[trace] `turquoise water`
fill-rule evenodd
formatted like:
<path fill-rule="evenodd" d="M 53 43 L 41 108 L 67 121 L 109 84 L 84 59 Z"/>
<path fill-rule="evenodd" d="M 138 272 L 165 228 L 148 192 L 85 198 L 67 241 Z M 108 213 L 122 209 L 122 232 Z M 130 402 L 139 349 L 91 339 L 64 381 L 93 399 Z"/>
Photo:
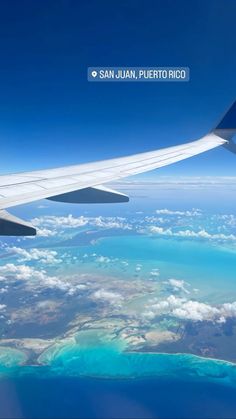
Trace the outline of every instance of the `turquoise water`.
<path fill-rule="evenodd" d="M 209 380 L 231 385 L 236 387 L 236 366 L 230 363 L 197 357 L 192 355 L 178 354 L 174 355 L 170 354 L 159 354 L 143 353 L 139 352 L 133 353 L 123 351 L 119 345 L 114 343 L 113 345 L 93 345 L 89 346 L 71 345 L 59 346 L 48 350 L 40 358 L 40 362 L 45 365 L 49 365 L 52 369 L 53 373 L 72 376 L 82 376 L 106 378 L 138 378 L 155 376 L 162 377 L 181 377 L 187 379 L 202 379 L 203 377 Z"/>
<path fill-rule="evenodd" d="M 188 354 L 173 354 L 138 352 L 131 352 L 127 344 L 106 326 L 106 320 L 111 318 L 112 309 L 108 308 L 98 320 L 103 320 L 103 330 L 90 330 L 79 332 L 69 339 L 59 336 L 51 346 L 43 352 L 33 364 L 26 357 L 30 354 L 17 346 L 18 350 L 0 347 L 0 417 L 88 417 L 119 418 L 123 417 L 200 418 L 236 418 L 236 365 L 228 362 L 203 358 Z M 135 235 L 130 230 L 130 235 L 116 235 L 96 240 L 88 245 L 79 244 L 61 246 L 56 241 L 40 242 L 40 249 L 56 250 L 58 258 L 62 257 L 63 263 L 43 265 L 48 275 L 57 275 L 62 278 L 72 274 L 94 274 L 94 284 L 99 287 L 99 278 L 101 278 L 101 288 L 111 285 L 114 292 L 122 291 L 118 284 L 119 279 L 132 282 L 141 279 L 139 286 L 150 280 L 160 285 L 155 292 L 159 298 L 164 298 L 173 291 L 163 286 L 166 280 L 173 278 L 186 281 L 188 293 L 181 296 L 216 305 L 236 300 L 236 252 L 235 243 L 209 240 L 184 239 L 143 234 Z M 38 269 L 42 268 L 42 261 L 32 260 L 25 263 Z M 140 295 L 137 310 L 149 295 Z M 15 263 L 14 255 L 10 255 L 7 262 Z M 97 327 L 95 317 L 89 327 Z M 5 402 L 10 393 L 10 402 Z M 151 275 L 158 271 L 159 275 Z"/>
<path fill-rule="evenodd" d="M 198 289 L 198 297 L 202 298 L 206 297 L 209 302 L 222 303 L 235 300 L 236 290 L 236 250 L 227 245 L 210 242 L 173 239 L 171 238 L 166 239 L 147 236 L 131 236 L 104 238 L 100 240 L 92 247 L 92 251 L 99 255 L 104 255 L 110 258 L 117 258 L 128 261 L 128 266 L 121 271 L 121 266 L 118 262 L 106 266 L 106 273 L 121 274 L 130 280 L 135 276 L 135 265 L 139 263 L 142 265 L 139 275 L 147 279 L 150 277 L 150 272 L 154 269 L 160 269 L 160 276 L 158 280 L 173 278 L 182 279 L 189 283 L 192 287 Z M 85 253 L 91 253 L 91 246 L 83 246 L 75 249 L 71 248 L 71 252 L 81 256 Z M 88 264 L 80 265 L 79 270 L 99 268 L 99 264 L 92 264 L 90 260 Z M 100 264 L 100 268 L 104 271 L 104 265 Z M 79 267 L 75 265 L 75 270 Z"/>
<path fill-rule="evenodd" d="M 200 380 L 204 379 L 221 384 L 232 386 L 236 388 L 236 365 L 228 362 L 211 359 L 202 358 L 197 356 L 185 354 L 162 354 L 135 352 L 127 352 L 122 342 L 116 341 L 111 342 L 99 341 L 98 332 L 91 331 L 79 332 L 84 336 L 83 341 L 79 335 L 79 342 L 57 343 L 44 352 L 39 358 L 37 366 L 24 365 L 26 358 L 21 351 L 0 348 L 0 373 L 1 377 L 20 377 L 29 375 L 46 377 L 55 376 L 93 377 L 110 379 L 119 378 L 139 378 L 156 376 L 160 378 L 167 377 L 177 378 L 181 376 L 183 379 Z"/>

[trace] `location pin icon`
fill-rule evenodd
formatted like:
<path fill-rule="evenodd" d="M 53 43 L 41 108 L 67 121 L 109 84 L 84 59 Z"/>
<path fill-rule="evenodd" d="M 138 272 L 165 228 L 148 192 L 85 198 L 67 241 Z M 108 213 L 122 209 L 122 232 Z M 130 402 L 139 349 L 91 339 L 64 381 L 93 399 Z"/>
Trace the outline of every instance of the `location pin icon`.
<path fill-rule="evenodd" d="M 91 72 L 92 77 L 94 77 L 94 79 L 97 75 L 97 70 L 96 72 L 95 70 Z"/>

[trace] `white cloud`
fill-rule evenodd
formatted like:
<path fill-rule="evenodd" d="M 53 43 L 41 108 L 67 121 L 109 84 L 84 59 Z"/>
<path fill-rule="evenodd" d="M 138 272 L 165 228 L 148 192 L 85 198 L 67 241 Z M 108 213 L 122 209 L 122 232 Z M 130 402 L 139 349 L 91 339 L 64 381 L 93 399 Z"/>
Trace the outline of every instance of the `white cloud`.
<path fill-rule="evenodd" d="M 97 227 L 114 228 L 128 230 L 132 229 L 132 227 L 127 223 L 126 218 L 122 217 L 104 217 L 100 216 L 98 217 L 92 217 L 88 219 L 89 224 Z"/>
<path fill-rule="evenodd" d="M 210 233 L 208 232 L 204 229 L 202 229 L 196 232 L 197 231 L 189 230 L 185 230 L 173 231 L 171 228 L 165 229 L 163 227 L 155 226 L 149 226 L 149 231 L 154 234 L 157 234 L 163 236 L 175 237 L 186 238 L 190 238 L 214 240 L 227 241 L 235 241 L 236 239 L 236 235 L 232 234 L 226 235 L 228 234 L 216 233 Z"/>
<path fill-rule="evenodd" d="M 78 291 L 82 291 L 87 289 L 88 286 L 85 284 L 76 284 L 78 285 L 70 286 L 70 287 L 67 293 L 67 294 L 71 296 L 75 295 Z"/>
<path fill-rule="evenodd" d="M 132 229 L 132 226 L 127 222 L 126 218 L 122 217 L 101 217 L 103 216 L 95 217 L 86 217 L 82 216 L 78 217 L 74 217 L 74 216 L 70 214 L 67 216 L 50 216 L 52 215 L 37 217 L 31 220 L 32 224 L 36 227 L 40 229 L 38 233 L 42 236 L 46 236 L 55 235 L 55 230 L 74 228 L 84 227 L 86 225 L 98 227 L 109 228 L 128 229 Z"/>
<path fill-rule="evenodd" d="M 19 258 L 20 262 L 35 260 L 39 260 L 43 263 L 48 264 L 55 264 L 61 262 L 61 259 L 57 258 L 57 252 L 53 250 L 32 248 L 28 250 L 20 247 L 12 246 L 14 247 L 10 247 L 6 250 L 15 254 L 19 255 L 20 259 Z"/>
<path fill-rule="evenodd" d="M 60 227 L 61 228 L 76 227 L 80 227 L 85 225 L 89 222 L 88 221 L 85 217 L 81 216 L 82 217 L 74 217 L 70 214 L 67 216 L 43 216 L 35 218 L 31 220 L 33 225 L 37 227 L 39 226 L 56 228 Z"/>
<path fill-rule="evenodd" d="M 20 280 L 25 281 L 27 290 L 35 290 L 44 288 L 48 288 L 59 289 L 63 291 L 69 291 L 72 286 L 68 281 L 59 278 L 55 276 L 48 275 L 46 271 L 42 269 L 40 270 L 34 268 L 34 267 L 23 264 L 19 265 L 11 264 L 13 263 L 9 263 L 3 266 L 0 266 L 0 281 L 9 281 L 12 277 L 16 280 Z"/>
<path fill-rule="evenodd" d="M 190 300 L 188 301 L 179 301 L 179 307 L 175 307 L 173 310 L 173 316 L 184 319 L 188 319 L 192 320 L 201 321 L 205 320 L 212 321 L 217 321 L 221 320 L 220 312 L 217 308 L 204 303 L 199 302 Z"/>
<path fill-rule="evenodd" d="M 121 261 L 121 264 L 126 267 L 130 265 L 129 264 L 127 261 Z"/>
<path fill-rule="evenodd" d="M 7 279 L 7 276 L 14 276 L 15 279 L 23 280 L 27 280 L 33 277 L 40 280 L 44 278 L 45 274 L 44 270 L 39 271 L 29 266 L 25 265 L 17 265 L 10 263 L 7 264 L 3 266 L 0 266 L 0 279 L 3 280 Z"/>
<path fill-rule="evenodd" d="M 37 236 L 44 237 L 51 237 L 56 235 L 56 231 L 53 231 L 47 228 L 37 228 Z M 34 238 L 35 238 L 35 236 L 31 236 Z"/>
<path fill-rule="evenodd" d="M 236 302 L 232 302 L 234 303 L 224 303 L 221 307 L 221 313 L 223 317 L 223 318 L 230 317 L 236 317 Z"/>
<path fill-rule="evenodd" d="M 135 270 L 136 272 L 140 272 L 142 268 L 142 264 L 138 264 L 140 263 L 136 264 Z"/>
<path fill-rule="evenodd" d="M 120 305 L 123 300 L 123 299 L 122 295 L 116 292 L 110 291 L 103 289 L 102 289 L 95 291 L 91 296 L 91 298 L 94 300 L 100 300 L 104 302 L 109 302 L 107 303 L 113 304 L 117 306 L 121 306 Z"/>
<path fill-rule="evenodd" d="M 188 300 L 184 298 L 177 297 L 171 294 L 167 299 L 159 301 L 156 299 L 151 302 L 151 304 L 147 305 L 145 310 L 143 314 L 144 318 L 153 319 L 157 316 L 164 315 L 164 314 L 175 317 L 181 319 L 191 320 L 196 321 L 209 321 L 221 323 L 225 322 L 227 318 L 236 317 L 236 302 L 230 303 L 226 303 L 216 307 L 208 304 L 192 300 Z"/>
<path fill-rule="evenodd" d="M 200 209 L 195 209 L 184 211 L 177 211 L 166 209 L 158 209 L 160 210 L 156 210 L 156 214 L 161 215 L 170 215 L 181 216 L 192 217 L 201 215 L 202 213 Z"/>
<path fill-rule="evenodd" d="M 157 268 L 153 269 L 150 271 L 150 276 L 153 277 L 158 277 L 160 274 L 159 269 Z"/>
<path fill-rule="evenodd" d="M 187 290 L 186 285 L 188 285 L 184 280 L 170 279 L 169 278 L 168 282 L 173 288 L 175 291 L 179 291 L 180 290 L 186 293 L 187 294 L 189 294 L 190 293 L 188 289 Z"/>
<path fill-rule="evenodd" d="M 99 256 L 96 258 L 96 262 L 101 263 L 107 263 L 111 262 L 111 259 L 109 257 L 103 256 L 101 256 L 103 255 Z"/>

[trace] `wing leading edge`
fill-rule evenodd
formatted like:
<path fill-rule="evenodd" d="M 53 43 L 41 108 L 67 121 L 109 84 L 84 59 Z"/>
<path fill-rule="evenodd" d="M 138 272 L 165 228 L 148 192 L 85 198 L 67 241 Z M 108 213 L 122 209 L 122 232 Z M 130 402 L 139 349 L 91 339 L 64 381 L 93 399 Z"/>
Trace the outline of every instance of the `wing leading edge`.
<path fill-rule="evenodd" d="M 18 205 L 35 201 L 44 198 L 62 202 L 88 203 L 121 202 L 128 202 L 128 197 L 121 193 L 104 187 L 102 184 L 137 174 L 153 170 L 194 156 L 222 145 L 235 153 L 235 146 L 232 142 L 232 137 L 236 130 L 232 124 L 232 113 L 235 114 L 235 122 L 236 120 L 236 101 L 229 111 L 230 113 L 230 127 L 227 129 L 227 113 L 223 119 L 223 123 L 218 125 L 212 132 L 201 139 L 184 144 L 129 156 L 90 163 L 46 170 L 27 172 L 17 174 L 5 175 L 0 176 L 0 234 L 15 235 L 32 235 L 36 234 L 35 228 L 22 220 L 16 219 L 5 211 L 4 209 Z"/>
<path fill-rule="evenodd" d="M 184 145 L 176 146 L 150 152 L 138 154 L 131 156 L 85 164 L 47 170 L 28 172 L 17 174 L 0 176 L 0 209 L 3 209 L 45 198 L 51 198 L 60 195 L 83 189 L 96 187 L 105 183 L 130 176 L 159 168 L 188 158 L 224 144 L 228 142 L 212 133 L 204 138 Z"/>

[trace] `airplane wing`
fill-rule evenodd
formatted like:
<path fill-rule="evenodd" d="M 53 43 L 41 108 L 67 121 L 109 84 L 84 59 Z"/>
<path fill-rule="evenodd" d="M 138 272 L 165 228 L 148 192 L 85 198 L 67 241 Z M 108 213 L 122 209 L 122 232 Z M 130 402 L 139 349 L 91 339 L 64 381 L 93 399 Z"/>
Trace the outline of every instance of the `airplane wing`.
<path fill-rule="evenodd" d="M 56 201 L 74 203 L 88 203 L 125 202 L 129 200 L 127 196 L 119 192 L 107 188 L 102 184 L 112 181 L 148 171 L 168 165 L 183 160 L 219 146 L 223 145 L 232 151 L 231 138 L 231 126 L 230 130 L 222 124 L 223 118 L 220 125 L 213 132 L 198 140 L 181 145 L 165 148 L 158 150 L 129 156 L 90 163 L 46 170 L 27 172 L 0 176 L 0 235 L 36 235 L 36 229 L 28 223 L 9 214 L 5 209 L 11 207 L 27 203 L 45 198 Z M 233 106 L 236 111 L 236 101 Z"/>

